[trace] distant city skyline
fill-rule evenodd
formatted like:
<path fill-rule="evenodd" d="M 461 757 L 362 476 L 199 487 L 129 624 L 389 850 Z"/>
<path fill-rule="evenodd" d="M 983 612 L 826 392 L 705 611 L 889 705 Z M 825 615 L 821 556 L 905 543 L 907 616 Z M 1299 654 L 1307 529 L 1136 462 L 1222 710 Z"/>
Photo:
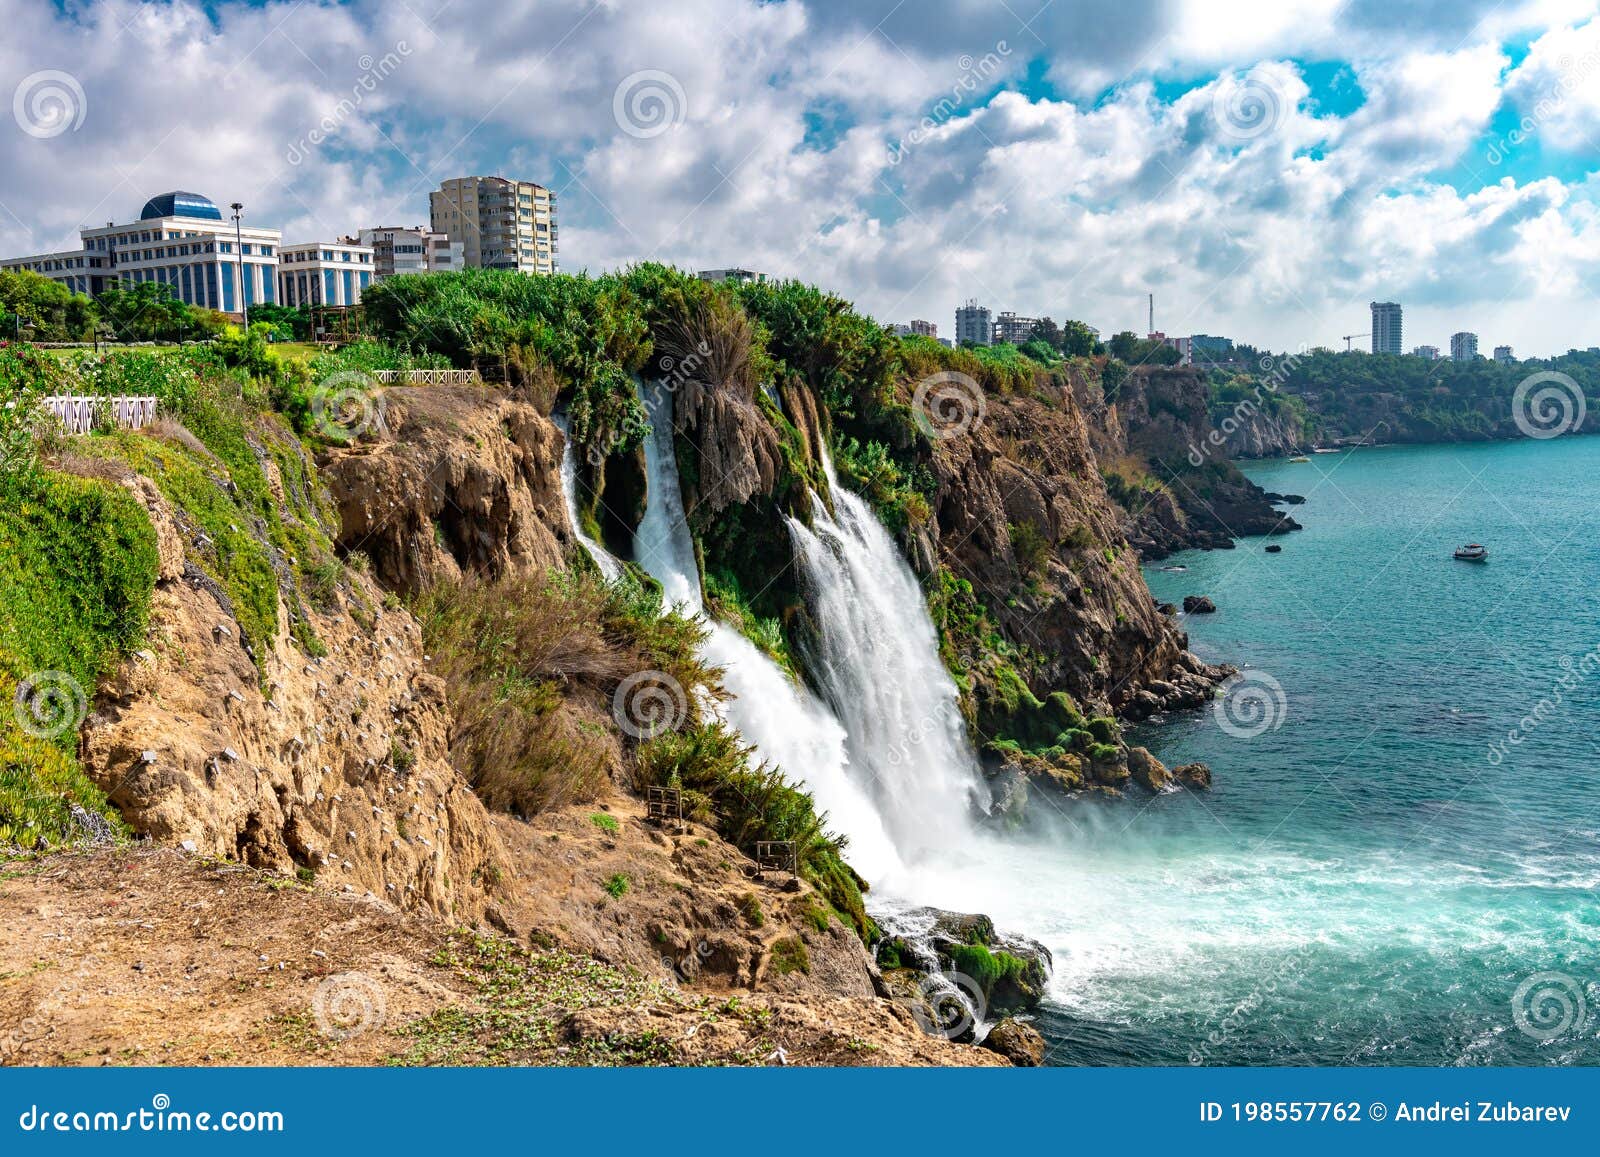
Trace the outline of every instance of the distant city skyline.
<path fill-rule="evenodd" d="M 878 318 L 951 318 L 951 304 L 974 295 L 1022 316 L 1078 317 L 1106 332 L 1146 332 L 1146 293 L 1155 290 L 1162 331 L 1225 333 L 1267 348 L 1343 347 L 1342 335 L 1364 331 L 1371 300 L 1403 302 L 1407 349 L 1467 328 L 1530 357 L 1591 345 L 1600 272 L 1600 23 L 1589 4 L 1475 0 L 1403 13 L 1324 0 L 1275 8 L 1174 1 L 1111 20 L 1094 4 L 989 5 L 682 0 L 669 8 L 569 0 L 460 0 L 426 12 L 378 0 L 316 5 L 236 0 L 81 0 L 70 5 L 0 0 L 10 117 L 0 132 L 0 254 L 37 254 L 73 249 L 83 228 L 121 220 L 155 189 L 203 189 L 223 203 L 240 200 L 290 239 L 334 238 L 362 225 L 427 223 L 428 194 L 462 173 L 533 175 L 560 199 L 560 269 L 599 272 L 654 258 L 692 270 L 742 264 L 826 286 Z"/>

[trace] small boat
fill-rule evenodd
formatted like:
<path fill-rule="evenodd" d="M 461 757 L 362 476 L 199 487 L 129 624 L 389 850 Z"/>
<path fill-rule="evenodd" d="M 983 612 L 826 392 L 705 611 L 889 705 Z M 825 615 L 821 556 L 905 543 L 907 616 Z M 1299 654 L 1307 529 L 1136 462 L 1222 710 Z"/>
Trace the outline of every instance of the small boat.
<path fill-rule="evenodd" d="M 1294 463 L 1303 463 L 1311 461 L 1307 456 L 1300 455 L 1289 458 L 1289 462 Z"/>
<path fill-rule="evenodd" d="M 1477 562 L 1487 562 L 1488 558 L 1487 548 L 1481 544 L 1471 543 L 1455 549 L 1453 557 L 1458 560 Z"/>
<path fill-rule="evenodd" d="M 1335 454 L 1341 452 L 1340 448 L 1332 447 L 1316 447 L 1312 452 L 1319 454 Z"/>

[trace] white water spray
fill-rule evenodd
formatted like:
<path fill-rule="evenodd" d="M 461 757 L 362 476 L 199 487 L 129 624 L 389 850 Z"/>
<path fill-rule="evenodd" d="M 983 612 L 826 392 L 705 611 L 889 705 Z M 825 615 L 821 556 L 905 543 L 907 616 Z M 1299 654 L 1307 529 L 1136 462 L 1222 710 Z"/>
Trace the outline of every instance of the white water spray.
<path fill-rule="evenodd" d="M 825 449 L 822 458 L 835 504 L 833 514 L 813 495 L 813 527 L 787 519 L 799 556 L 817 636 L 809 674 L 844 726 L 853 773 L 872 796 L 899 853 L 910 863 L 944 860 L 973 841 L 975 808 L 987 804 L 987 795 L 959 708 L 959 695 L 938 654 L 937 634 L 925 607 L 922 588 L 887 532 L 861 498 L 840 486 Z"/>
<path fill-rule="evenodd" d="M 734 697 L 724 707 L 727 720 L 761 757 L 812 792 L 818 810 L 827 814 L 829 828 L 849 838 L 848 859 L 872 880 L 900 875 L 901 861 L 874 805 L 849 771 L 845 729 L 826 707 L 795 684 L 782 669 L 735 629 L 706 616 L 709 634 L 703 650 L 706 660 L 724 670 L 724 684 Z M 704 604 L 692 541 L 684 514 L 673 443 L 672 393 L 657 383 L 642 390 L 652 429 L 645 446 L 648 499 L 646 512 L 635 535 L 635 560 L 661 584 L 668 600 L 687 613 L 703 614 Z"/>
<path fill-rule="evenodd" d="M 618 561 L 597 542 L 585 533 L 580 520 L 577 502 L 577 478 L 576 455 L 570 432 L 570 423 L 563 414 L 551 416 L 563 436 L 563 451 L 561 467 L 561 483 L 567 514 L 575 536 L 596 564 L 607 581 L 613 581 L 621 575 L 622 568 Z"/>

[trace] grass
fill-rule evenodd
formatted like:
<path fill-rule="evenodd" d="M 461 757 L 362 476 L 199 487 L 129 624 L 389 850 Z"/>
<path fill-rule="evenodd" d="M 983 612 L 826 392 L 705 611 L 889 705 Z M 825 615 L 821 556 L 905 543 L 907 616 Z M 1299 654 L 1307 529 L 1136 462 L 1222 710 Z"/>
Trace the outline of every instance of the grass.
<path fill-rule="evenodd" d="M 630 579 L 609 585 L 590 572 L 554 572 L 548 575 L 513 577 L 497 582 L 436 587 L 417 606 L 434 672 L 447 680 L 453 719 L 451 761 L 491 808 L 525 814 L 598 797 L 617 752 L 610 727 L 613 695 L 626 677 L 653 670 L 682 690 L 684 711 L 689 711 L 693 689 L 711 687 L 714 677 L 697 656 L 702 629 L 689 619 L 660 613 L 659 596 Z M 586 715 L 605 713 L 609 727 L 599 729 L 586 723 Z"/>
<path fill-rule="evenodd" d="M 603 886 L 606 893 L 614 899 L 619 899 L 630 890 L 630 879 L 626 874 L 616 873 L 607 879 Z"/>
<path fill-rule="evenodd" d="M 144 639 L 158 564 L 154 531 L 141 505 L 124 489 L 103 481 L 46 471 L 29 471 L 8 476 L 0 487 L 0 732 L 0 845 L 68 842 L 80 833 L 72 807 L 107 817 L 116 832 L 121 826 L 101 791 L 86 777 L 77 758 L 77 731 L 99 680 Z M 22 685 L 33 688 L 37 713 L 12 709 Z"/>
<path fill-rule="evenodd" d="M 590 822 L 602 832 L 609 835 L 613 835 L 620 831 L 620 824 L 614 817 L 604 813 L 594 813 L 589 816 Z"/>

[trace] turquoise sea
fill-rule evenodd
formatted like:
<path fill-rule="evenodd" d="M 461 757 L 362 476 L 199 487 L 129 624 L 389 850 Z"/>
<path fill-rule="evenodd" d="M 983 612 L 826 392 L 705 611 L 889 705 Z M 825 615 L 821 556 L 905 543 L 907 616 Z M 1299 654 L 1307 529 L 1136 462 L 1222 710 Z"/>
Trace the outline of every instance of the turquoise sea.
<path fill-rule="evenodd" d="M 1062 813 L 1057 833 L 1032 848 L 1041 896 L 1011 898 L 1006 914 L 1042 931 L 1058 958 L 1052 999 L 1039 1018 L 1057 1064 L 1540 1064 L 1600 1062 L 1600 498 L 1600 437 L 1573 437 L 1547 442 L 1376 448 L 1245 467 L 1265 489 L 1305 495 L 1293 514 L 1307 529 L 1281 539 L 1244 539 L 1234 551 L 1190 552 L 1146 569 L 1151 589 L 1163 602 L 1206 593 L 1220 611 L 1184 619 L 1197 653 L 1238 665 L 1246 676 L 1217 710 L 1145 724 L 1136 736 L 1168 764 L 1202 759 L 1215 770 L 1214 791 L 1086 805 Z M 1451 549 L 1472 540 L 1491 548 L 1486 566 L 1452 560 Z"/>

